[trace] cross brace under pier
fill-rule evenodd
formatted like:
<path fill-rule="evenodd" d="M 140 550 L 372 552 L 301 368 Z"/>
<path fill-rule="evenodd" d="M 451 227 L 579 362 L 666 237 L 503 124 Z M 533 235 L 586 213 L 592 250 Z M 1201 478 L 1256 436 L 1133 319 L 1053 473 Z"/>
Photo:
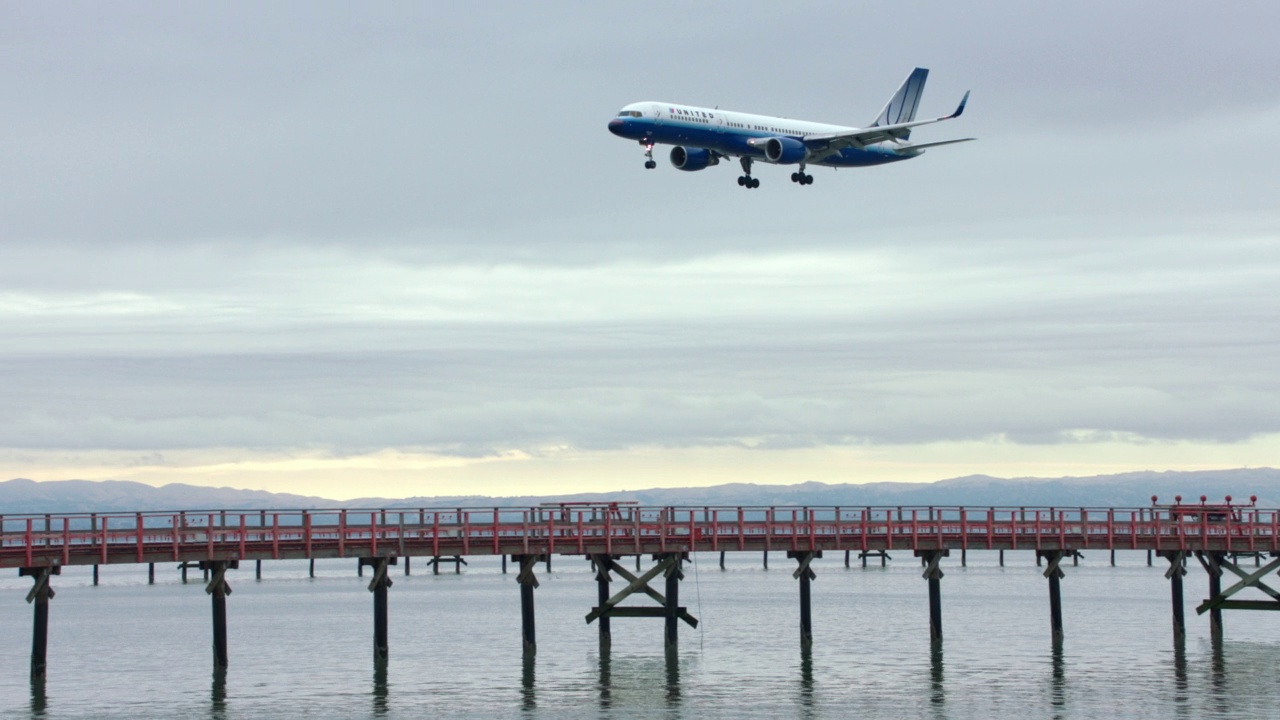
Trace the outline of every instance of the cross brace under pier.
<path fill-rule="evenodd" d="M 599 555 L 592 558 L 597 564 L 598 581 L 606 584 L 609 580 L 607 571 L 600 577 L 601 568 L 607 568 L 628 581 L 628 585 L 618 592 L 604 600 L 585 617 L 587 623 L 610 617 L 660 617 L 665 619 L 665 646 L 674 648 L 678 642 L 678 620 L 696 628 L 698 621 L 678 602 L 679 582 L 684 577 L 681 566 L 688 553 L 667 553 L 654 555 L 655 566 L 638 576 L 627 570 L 614 557 Z M 659 603 L 660 607 L 644 606 L 618 606 L 621 602 L 638 592 L 647 595 Z M 662 574 L 666 581 L 666 594 L 659 593 L 648 584 Z"/>

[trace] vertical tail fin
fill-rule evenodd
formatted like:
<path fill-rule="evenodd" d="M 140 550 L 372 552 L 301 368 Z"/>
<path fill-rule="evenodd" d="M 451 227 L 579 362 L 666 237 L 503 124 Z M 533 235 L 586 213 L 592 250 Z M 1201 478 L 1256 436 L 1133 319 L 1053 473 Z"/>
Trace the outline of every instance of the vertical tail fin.
<path fill-rule="evenodd" d="M 929 71 L 925 68 L 916 68 L 910 74 L 892 97 L 871 126 L 881 126 L 912 122 L 915 118 L 917 109 Z M 909 129 L 902 134 L 901 139 L 908 139 Z"/>

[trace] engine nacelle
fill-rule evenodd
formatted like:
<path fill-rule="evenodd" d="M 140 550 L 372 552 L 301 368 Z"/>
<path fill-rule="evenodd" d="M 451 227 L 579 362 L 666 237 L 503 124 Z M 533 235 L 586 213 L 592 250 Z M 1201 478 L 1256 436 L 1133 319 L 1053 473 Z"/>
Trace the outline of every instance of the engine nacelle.
<path fill-rule="evenodd" d="M 719 163 L 719 158 L 709 150 L 700 148 L 687 148 L 683 146 L 674 146 L 670 153 L 670 162 L 676 169 L 684 171 L 698 171 Z"/>
<path fill-rule="evenodd" d="M 788 137 L 777 137 L 766 140 L 764 147 L 767 162 L 778 164 L 795 164 L 805 161 L 808 156 L 808 152 L 805 146 L 801 141 Z"/>

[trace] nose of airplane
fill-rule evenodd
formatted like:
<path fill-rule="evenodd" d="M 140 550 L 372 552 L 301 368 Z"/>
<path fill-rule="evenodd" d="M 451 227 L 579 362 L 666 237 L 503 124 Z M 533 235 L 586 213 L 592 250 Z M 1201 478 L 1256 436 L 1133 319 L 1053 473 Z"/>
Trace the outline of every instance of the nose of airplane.
<path fill-rule="evenodd" d="M 611 133 L 621 136 L 625 125 L 623 119 L 619 118 L 612 118 L 608 124 L 608 128 Z"/>

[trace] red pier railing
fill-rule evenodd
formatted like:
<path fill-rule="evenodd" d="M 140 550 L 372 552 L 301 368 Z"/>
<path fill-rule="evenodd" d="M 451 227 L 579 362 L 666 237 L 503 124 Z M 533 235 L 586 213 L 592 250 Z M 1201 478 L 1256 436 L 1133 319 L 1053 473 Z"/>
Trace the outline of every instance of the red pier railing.
<path fill-rule="evenodd" d="M 136 512 L 0 515 L 0 567 L 303 558 L 530 554 L 605 554 L 628 555 L 682 551 L 933 550 L 937 549 L 1050 550 L 1119 549 L 1173 551 L 1280 552 L 1280 511 L 1246 506 L 1175 505 L 1140 508 L 958 507 L 644 507 L 619 503 L 566 503 L 532 507 Z"/>

